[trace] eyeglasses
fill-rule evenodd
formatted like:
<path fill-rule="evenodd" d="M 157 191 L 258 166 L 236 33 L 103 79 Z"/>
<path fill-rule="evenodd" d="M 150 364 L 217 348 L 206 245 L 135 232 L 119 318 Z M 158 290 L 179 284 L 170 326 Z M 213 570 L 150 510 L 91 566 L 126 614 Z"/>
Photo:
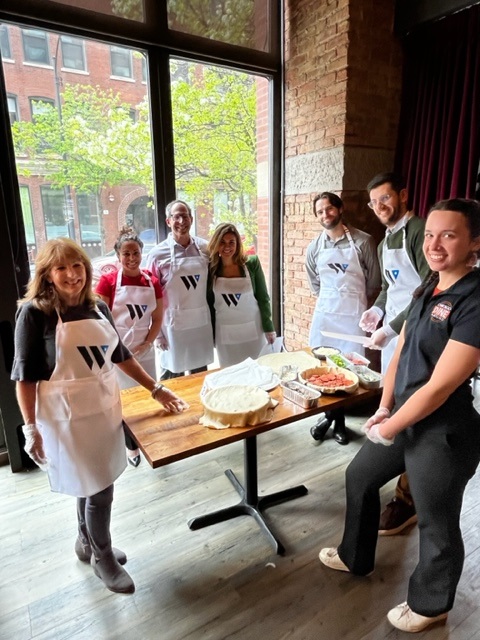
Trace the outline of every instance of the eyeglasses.
<path fill-rule="evenodd" d="M 378 200 L 372 200 L 367 203 L 367 206 L 372 209 L 376 208 L 379 204 L 385 205 L 388 203 L 392 196 L 392 194 L 386 194 L 378 198 Z"/>
<path fill-rule="evenodd" d="M 173 221 L 174 222 L 179 222 L 183 220 L 190 220 L 190 215 L 187 213 L 183 214 L 176 214 L 169 217 L 169 219 Z"/>

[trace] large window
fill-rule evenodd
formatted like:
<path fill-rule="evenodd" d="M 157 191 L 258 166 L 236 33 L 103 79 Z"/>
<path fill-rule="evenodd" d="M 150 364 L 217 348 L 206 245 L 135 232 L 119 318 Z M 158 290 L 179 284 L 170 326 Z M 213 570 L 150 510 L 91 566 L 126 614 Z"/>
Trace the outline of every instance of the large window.
<path fill-rule="evenodd" d="M 235 223 L 247 246 L 256 250 L 262 219 L 269 205 L 268 177 L 269 173 L 268 149 L 269 145 L 269 130 L 268 111 L 269 81 L 263 77 L 220 67 L 171 59 L 171 87 L 174 139 L 176 189 L 195 203 L 197 234 L 207 238 L 221 221 Z M 268 273 L 268 255 L 263 255 L 262 263 Z"/>
<path fill-rule="evenodd" d="M 84 45 L 84 41 L 80 39 L 67 36 L 62 36 L 61 39 L 63 68 L 84 71 L 86 70 L 86 65 Z"/>
<path fill-rule="evenodd" d="M 3 59 L 12 59 L 12 54 L 11 50 L 9 34 L 7 25 L 0 24 L 0 48 L 1 54 Z"/>
<path fill-rule="evenodd" d="M 50 64 L 50 61 L 47 32 L 43 31 L 31 29 L 24 29 L 22 32 L 24 55 L 24 61 L 37 64 Z"/>
<path fill-rule="evenodd" d="M 111 48 L 111 72 L 112 76 L 127 78 L 133 78 L 132 60 L 132 51 L 123 47 L 113 46 Z"/>

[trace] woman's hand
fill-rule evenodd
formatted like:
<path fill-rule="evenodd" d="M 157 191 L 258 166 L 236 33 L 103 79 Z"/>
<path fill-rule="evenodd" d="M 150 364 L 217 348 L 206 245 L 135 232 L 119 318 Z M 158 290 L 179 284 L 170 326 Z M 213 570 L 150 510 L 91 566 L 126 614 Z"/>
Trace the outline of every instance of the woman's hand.
<path fill-rule="evenodd" d="M 363 426 L 361 430 L 368 436 L 369 431 L 375 424 L 379 424 L 390 417 L 390 410 L 386 407 L 381 406 L 377 410 L 373 416 L 369 418 Z"/>
<path fill-rule="evenodd" d="M 157 390 L 154 395 L 154 399 L 158 402 L 162 404 L 167 410 L 173 413 L 180 413 L 185 410 L 189 408 L 189 405 L 181 398 L 169 389 L 164 386 L 162 388 Z"/>
<path fill-rule="evenodd" d="M 382 422 L 373 424 L 369 430 L 366 433 L 368 439 L 372 442 L 376 444 L 381 444 L 385 446 L 391 446 L 394 442 L 394 438 L 387 438 L 381 435 L 380 430 L 380 426 L 388 421 L 385 418 Z"/>
<path fill-rule="evenodd" d="M 276 332 L 274 331 L 272 332 L 265 332 L 265 336 L 268 344 L 272 344 L 274 343 L 277 336 Z"/>
<path fill-rule="evenodd" d="M 25 437 L 25 444 L 24 449 L 27 454 L 42 470 L 46 470 L 47 462 L 48 462 L 44 452 L 42 436 L 35 423 L 33 423 L 23 425 L 22 430 Z"/>
<path fill-rule="evenodd" d="M 135 358 L 139 358 L 146 354 L 152 347 L 153 346 L 151 342 L 146 341 L 137 346 L 133 351 L 132 349 L 132 353 Z"/>

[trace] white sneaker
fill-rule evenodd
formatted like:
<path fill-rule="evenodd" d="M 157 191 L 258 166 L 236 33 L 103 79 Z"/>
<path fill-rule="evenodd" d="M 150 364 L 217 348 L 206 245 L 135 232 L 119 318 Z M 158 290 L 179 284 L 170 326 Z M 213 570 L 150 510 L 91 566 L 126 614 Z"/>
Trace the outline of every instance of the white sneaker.
<path fill-rule="evenodd" d="M 448 614 L 446 613 L 431 617 L 427 617 L 414 612 L 411 609 L 405 601 L 395 607 L 388 612 L 387 617 L 390 623 L 395 627 L 403 631 L 415 633 L 422 631 L 431 625 L 437 622 L 445 623 L 447 619 Z"/>
<path fill-rule="evenodd" d="M 336 548 L 325 548 L 320 551 L 319 556 L 320 561 L 329 568 L 340 571 L 349 572 L 351 571 L 348 568 L 339 557 L 338 553 Z"/>

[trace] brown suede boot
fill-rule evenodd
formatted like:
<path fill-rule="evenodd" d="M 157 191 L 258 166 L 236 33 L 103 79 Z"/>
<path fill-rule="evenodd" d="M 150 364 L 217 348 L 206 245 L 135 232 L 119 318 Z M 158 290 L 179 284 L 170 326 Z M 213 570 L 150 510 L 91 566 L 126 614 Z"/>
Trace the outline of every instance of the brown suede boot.
<path fill-rule="evenodd" d="M 95 573 L 103 582 L 107 588 L 113 592 L 129 594 L 134 593 L 135 587 L 133 580 L 123 567 L 119 564 L 112 552 L 106 554 L 98 561 L 92 553 L 91 564 Z"/>

